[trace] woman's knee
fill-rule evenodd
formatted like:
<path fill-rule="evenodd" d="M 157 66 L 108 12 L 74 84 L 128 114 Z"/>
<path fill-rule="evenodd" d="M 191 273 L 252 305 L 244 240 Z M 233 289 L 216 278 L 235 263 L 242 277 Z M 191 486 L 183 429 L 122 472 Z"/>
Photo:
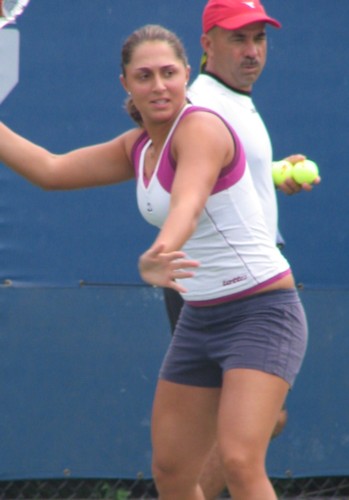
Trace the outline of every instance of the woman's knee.
<path fill-rule="evenodd" d="M 153 478 L 158 482 L 163 482 L 171 479 L 171 478 L 180 474 L 181 469 L 178 461 L 174 461 L 172 457 L 167 457 L 167 458 L 163 456 L 161 459 L 154 454 L 152 462 L 152 470 Z"/>
<path fill-rule="evenodd" d="M 157 490 L 160 495 L 160 497 L 170 495 L 185 499 L 190 491 L 195 491 L 198 485 L 198 480 L 183 467 L 166 466 L 162 466 L 154 462 L 152 468 L 153 477 Z"/>
<path fill-rule="evenodd" d="M 155 456 L 154 455 L 152 465 L 152 472 L 154 480 L 159 491 L 189 491 L 197 486 L 204 462 L 201 456 L 196 460 L 189 460 L 185 457 L 179 457 L 175 460 L 173 456 L 160 459 Z"/>
<path fill-rule="evenodd" d="M 229 483 L 246 483 L 253 480 L 261 474 L 264 475 L 265 473 L 264 458 L 251 450 L 252 451 L 244 450 L 231 450 L 227 453 L 222 453 L 221 456 L 225 477 Z"/>

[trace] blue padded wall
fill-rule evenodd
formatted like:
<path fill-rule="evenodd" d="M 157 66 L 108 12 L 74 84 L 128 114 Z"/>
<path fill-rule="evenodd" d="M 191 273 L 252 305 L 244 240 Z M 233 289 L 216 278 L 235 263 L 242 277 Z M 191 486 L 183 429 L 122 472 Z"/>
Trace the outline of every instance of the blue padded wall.
<path fill-rule="evenodd" d="M 137 273 L 137 259 L 156 233 L 141 220 L 136 208 L 133 182 L 118 186 L 61 193 L 45 193 L 0 166 L 0 403 L 0 479 L 80 477 L 136 477 L 139 472 L 150 477 L 150 418 L 153 393 L 161 360 L 170 338 L 161 291 L 143 285 Z M 341 0 L 309 2 L 265 0 L 266 9 L 284 25 L 281 30 L 269 29 L 269 57 L 267 66 L 254 91 L 254 99 L 270 131 L 276 159 L 300 151 L 319 163 L 323 182 L 314 191 L 287 198 L 279 193 L 280 225 L 287 244 L 285 252 L 291 263 L 308 313 L 310 332 L 309 347 L 304 367 L 288 400 L 289 422 L 285 433 L 271 444 L 267 467 L 274 476 L 349 475 L 348 391 L 349 377 L 347 364 L 349 309 L 348 223 L 347 110 L 349 75 L 347 57 L 349 10 Z M 146 23 L 161 23 L 176 31 L 186 44 L 194 75 L 198 72 L 200 56 L 200 17 L 205 0 L 128 0 L 32 0 L 19 21 L 0 32 L 0 95 L 4 85 L 15 86 L 1 103 L 0 118 L 23 135 L 58 153 L 110 138 L 133 125 L 123 109 L 124 92 L 119 82 L 121 43 L 130 32 Z M 17 84 L 16 70 L 8 79 L 8 56 L 3 33 L 10 32 L 19 45 L 13 48 L 13 62 L 20 47 Z"/>

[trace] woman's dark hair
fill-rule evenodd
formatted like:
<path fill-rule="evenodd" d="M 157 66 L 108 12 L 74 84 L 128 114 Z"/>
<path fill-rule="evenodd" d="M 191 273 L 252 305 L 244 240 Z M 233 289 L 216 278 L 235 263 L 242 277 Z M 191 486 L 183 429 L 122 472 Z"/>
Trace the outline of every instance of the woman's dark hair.
<path fill-rule="evenodd" d="M 124 42 L 121 53 L 121 67 L 123 76 L 126 76 L 126 67 L 131 61 L 135 49 L 144 42 L 155 41 L 162 41 L 168 43 L 169 46 L 172 47 L 178 59 L 182 61 L 184 66 L 188 66 L 188 61 L 185 49 L 182 43 L 175 33 L 159 25 L 146 25 L 133 32 Z M 128 97 L 125 102 L 125 107 L 130 116 L 139 126 L 143 126 L 143 120 L 138 110 L 135 106 L 132 97 Z"/>

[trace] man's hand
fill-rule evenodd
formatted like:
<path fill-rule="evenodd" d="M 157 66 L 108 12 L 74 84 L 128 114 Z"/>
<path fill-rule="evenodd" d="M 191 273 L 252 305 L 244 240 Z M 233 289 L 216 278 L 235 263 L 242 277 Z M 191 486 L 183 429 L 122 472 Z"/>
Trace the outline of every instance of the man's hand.
<path fill-rule="evenodd" d="M 312 184 L 307 183 L 299 184 L 293 179 L 291 177 L 281 184 L 277 186 L 280 191 L 287 195 L 293 195 L 302 191 L 310 191 L 313 189 L 314 185 L 318 185 L 321 181 L 321 177 L 319 175 Z M 293 154 L 283 159 L 288 161 L 294 165 L 298 162 L 307 159 L 303 154 Z"/>

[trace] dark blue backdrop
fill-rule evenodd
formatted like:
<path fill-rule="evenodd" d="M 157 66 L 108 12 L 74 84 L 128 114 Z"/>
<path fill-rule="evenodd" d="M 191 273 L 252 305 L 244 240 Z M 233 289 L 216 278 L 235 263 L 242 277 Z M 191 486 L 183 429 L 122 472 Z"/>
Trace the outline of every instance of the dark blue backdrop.
<path fill-rule="evenodd" d="M 64 193 L 45 193 L 3 168 L 0 169 L 0 380 L 0 479 L 58 477 L 135 477 L 140 472 L 150 477 L 150 412 L 158 368 L 170 337 L 161 292 L 141 284 L 137 271 L 137 258 L 154 237 L 154 229 L 142 222 L 135 206 L 134 184 Z M 271 133 L 276 159 L 300 151 L 319 163 L 323 182 L 313 192 L 292 197 L 279 196 L 281 229 L 286 240 L 286 252 L 299 283 L 303 284 L 302 298 L 309 316 L 310 342 L 305 365 L 288 402 L 290 417 L 287 431 L 272 444 L 268 460 L 269 472 L 275 476 L 340 475 L 349 473 L 348 391 L 349 379 L 346 357 L 349 347 L 347 334 L 349 297 L 348 234 L 348 198 L 349 172 L 346 163 L 348 121 L 345 103 L 348 98 L 349 73 L 347 58 L 349 7 L 341 0 L 311 2 L 264 0 L 268 11 L 283 23 L 283 30 L 269 30 L 269 58 L 267 67 L 254 91 L 255 100 Z M 123 108 L 124 93 L 119 82 L 121 42 L 132 30 L 148 22 L 163 24 L 179 33 L 187 47 L 194 75 L 198 70 L 200 55 L 200 15 L 205 1 L 115 0 L 32 0 L 17 24 L 4 29 L 18 29 L 21 39 L 19 83 L 0 107 L 0 118 L 20 133 L 58 153 L 94 142 L 107 140 L 132 125 Z"/>

